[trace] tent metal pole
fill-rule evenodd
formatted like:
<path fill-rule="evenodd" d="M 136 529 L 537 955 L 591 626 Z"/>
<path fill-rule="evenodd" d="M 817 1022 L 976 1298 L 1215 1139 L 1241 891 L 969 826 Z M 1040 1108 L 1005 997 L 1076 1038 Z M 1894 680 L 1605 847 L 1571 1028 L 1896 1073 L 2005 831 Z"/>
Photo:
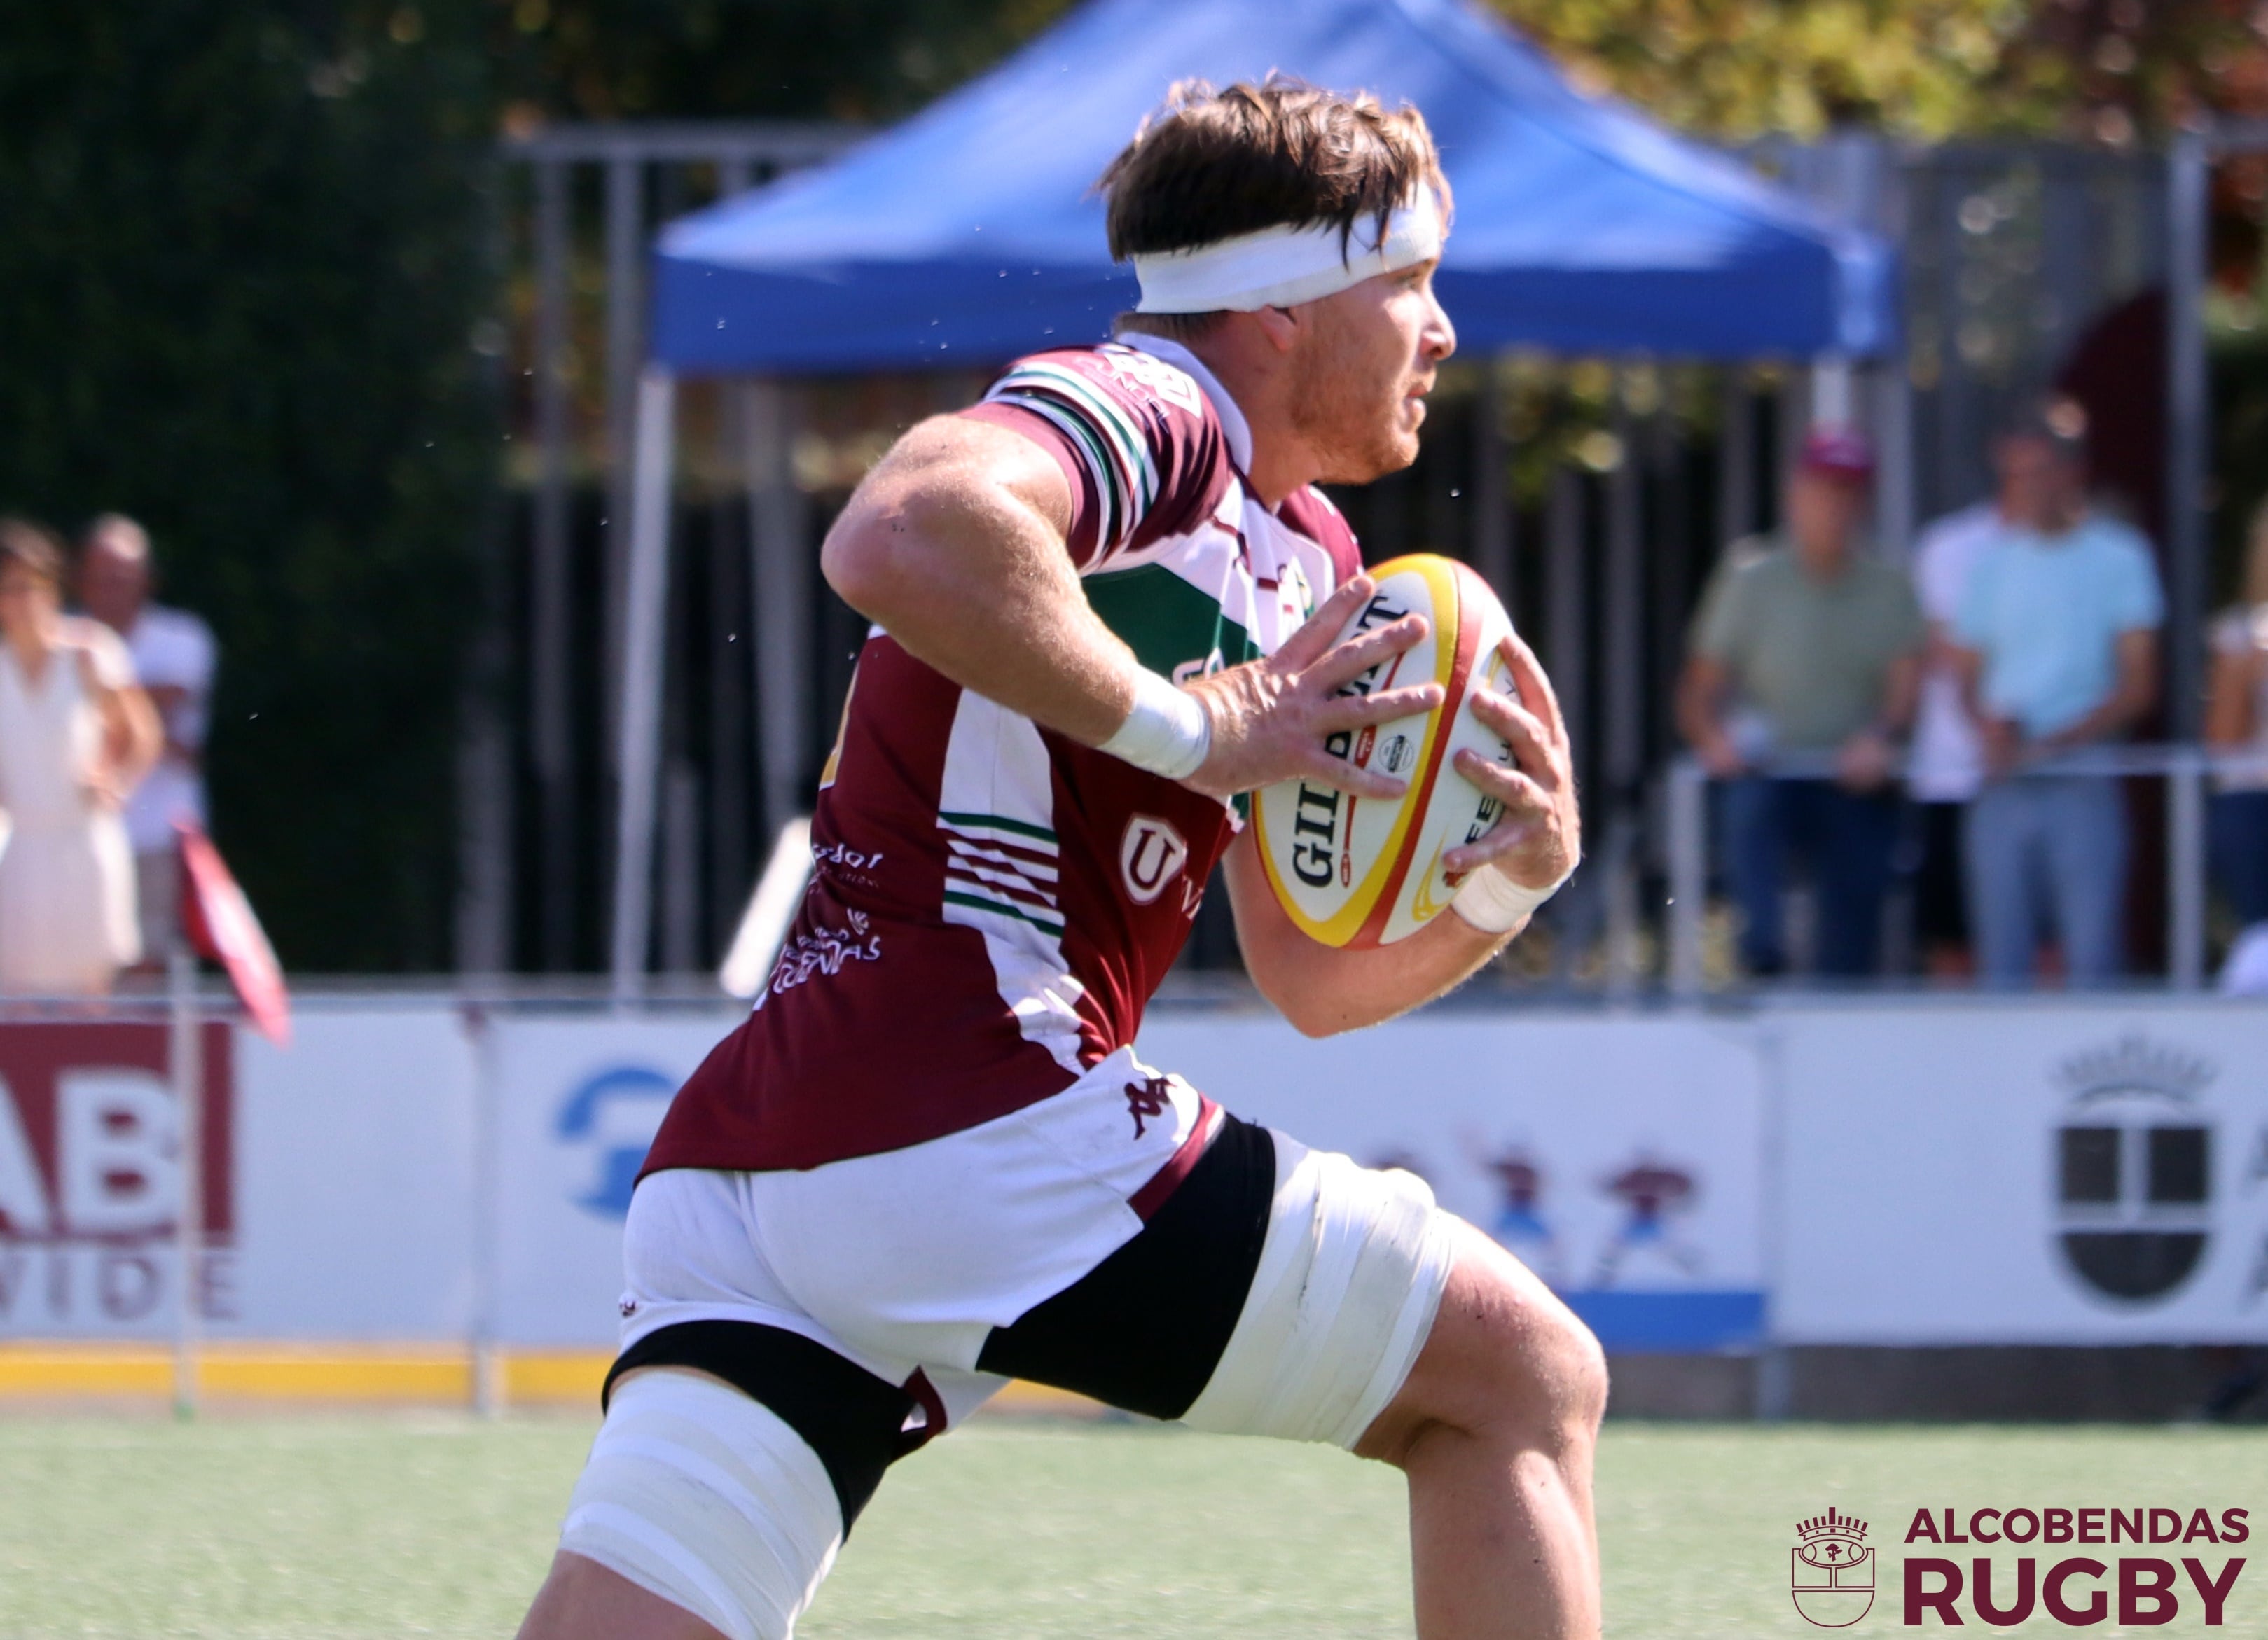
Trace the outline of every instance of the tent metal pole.
<path fill-rule="evenodd" d="M 538 467 L 534 501 L 530 666 L 531 748 L 541 814 L 539 842 L 540 967 L 555 971 L 573 967 L 578 818 L 574 790 L 570 672 L 571 573 L 568 504 L 568 400 L 563 364 L 567 329 L 567 265 L 569 252 L 570 174 L 565 162 L 549 159 L 535 166 L 534 414 Z"/>
<path fill-rule="evenodd" d="M 2206 137 L 2192 133 L 2177 136 L 2169 159 L 2168 344 L 2167 514 L 2169 726 L 2176 739 L 2193 742 L 2202 732 L 2202 672 L 2207 549 L 2205 504 L 2210 423 L 2207 343 L 2204 317 L 2210 152 Z"/>
<path fill-rule="evenodd" d="M 1912 432 L 1913 396 L 1911 379 L 1903 358 L 1894 355 L 1882 360 L 1872 375 L 1877 471 L 1874 511 L 1877 550 L 1889 562 L 1902 565 L 1909 563 L 1918 513 Z"/>
<path fill-rule="evenodd" d="M 1622 453 L 1607 480 L 1603 703 L 1605 761 L 1611 815 L 1603 864 L 1607 866 L 1608 981 L 1610 992 L 1627 994 L 1638 979 L 1638 918 L 1636 887 L 1643 759 L 1645 665 L 1644 645 L 1646 563 L 1642 532 L 1642 471 L 1637 426 L 1629 409 L 1629 378 L 1616 372 L 1612 424 Z"/>
<path fill-rule="evenodd" d="M 1581 476 L 1572 467 L 1561 465 L 1551 472 L 1547 505 L 1546 633 L 1550 667 L 1580 779 L 1590 751 L 1586 627 L 1587 600 L 1584 572 L 1584 502 Z"/>
<path fill-rule="evenodd" d="M 643 992 L 652 923 L 652 885 L 664 668 L 675 380 L 665 367 L 650 364 L 639 377 L 637 401 L 634 485 L 630 523 L 618 755 L 620 779 L 611 946 L 612 996 L 618 1005 L 637 1001 Z"/>
<path fill-rule="evenodd" d="M 810 805 L 804 786 L 811 725 L 812 555 L 806 537 L 802 497 L 794 482 L 792 455 L 796 431 L 798 400 L 793 386 L 769 379 L 748 386 L 746 415 L 753 591 L 756 632 L 753 649 L 757 698 L 757 762 L 764 834 L 770 835 Z"/>
<path fill-rule="evenodd" d="M 719 958 L 732 936 L 756 870 L 752 829 L 754 677 L 747 656 L 755 646 L 748 556 L 743 544 L 747 521 L 743 498 L 730 483 L 718 489 L 712 504 L 707 589 L 711 665 L 709 671 L 708 905 L 712 943 Z M 715 460 L 720 473 L 734 472 L 746 445 L 747 393 L 740 383 L 721 382 L 717 386 Z M 722 153 L 717 160 L 719 197 L 729 198 L 747 190 L 754 178 L 747 158 Z"/>
<path fill-rule="evenodd" d="M 1747 368 L 1737 364 L 1727 367 L 1723 371 L 1719 473 L 1716 556 L 1755 529 L 1755 452 L 1753 399 Z"/>
<path fill-rule="evenodd" d="M 644 250 L 644 163 L 636 158 L 609 159 L 606 169 L 605 221 L 607 257 L 605 340 L 608 458 L 608 488 L 603 541 L 605 575 L 604 676 L 610 681 L 622 674 L 630 548 L 628 541 L 635 504 L 633 468 L 641 350 L 639 331 L 641 256 Z M 606 704 L 606 732 L 617 735 L 622 702 L 609 689 Z"/>

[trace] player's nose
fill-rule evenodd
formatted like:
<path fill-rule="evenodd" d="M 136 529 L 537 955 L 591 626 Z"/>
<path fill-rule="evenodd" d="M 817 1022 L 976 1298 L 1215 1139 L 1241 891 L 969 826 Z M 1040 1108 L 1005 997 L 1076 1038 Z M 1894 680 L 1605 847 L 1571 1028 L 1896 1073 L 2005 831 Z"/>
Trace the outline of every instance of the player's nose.
<path fill-rule="evenodd" d="M 1457 339 L 1454 326 L 1439 299 L 1429 286 L 1426 293 L 1428 312 L 1425 326 L 1421 334 L 1421 350 L 1424 357 L 1433 364 L 1449 357 L 1456 349 Z"/>

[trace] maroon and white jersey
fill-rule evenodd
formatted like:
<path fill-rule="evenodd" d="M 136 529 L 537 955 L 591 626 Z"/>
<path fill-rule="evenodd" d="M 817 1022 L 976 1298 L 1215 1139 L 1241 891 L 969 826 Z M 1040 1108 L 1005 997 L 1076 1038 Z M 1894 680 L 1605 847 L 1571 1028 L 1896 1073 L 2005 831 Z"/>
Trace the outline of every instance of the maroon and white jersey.
<path fill-rule="evenodd" d="M 1182 946 L 1205 883 L 1238 823 L 1230 806 L 1069 739 L 948 680 L 877 629 L 865 644 L 813 817 L 815 877 L 752 1017 L 713 1051 L 673 1102 L 644 1168 L 800 1169 L 905 1147 L 968 1129 L 1061 1093 L 1099 1061 L 1133 1042 L 1146 1003 Z M 1076 499 L 1069 542 L 1092 606 L 1148 668 L 1177 680 L 1273 651 L 1361 562 L 1351 531 L 1325 497 L 1307 489 L 1271 513 L 1247 493 L 1249 435 L 1234 404 L 1185 349 L 1148 339 L 1032 356 L 1012 365 L 967 415 L 1017 430 L 1060 462 Z"/>

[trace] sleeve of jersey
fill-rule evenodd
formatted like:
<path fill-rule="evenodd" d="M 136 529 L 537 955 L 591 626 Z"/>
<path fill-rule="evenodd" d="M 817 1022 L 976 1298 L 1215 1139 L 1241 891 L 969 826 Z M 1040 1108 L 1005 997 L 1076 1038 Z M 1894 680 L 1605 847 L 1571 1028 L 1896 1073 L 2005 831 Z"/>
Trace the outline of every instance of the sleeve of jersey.
<path fill-rule="evenodd" d="M 1067 540 L 1074 561 L 1084 574 L 1111 567 L 1113 561 L 1155 540 L 1187 529 L 1213 504 L 1226 467 L 1219 426 L 1200 408 L 1170 402 L 1151 386 L 1116 371 L 1098 354 L 1064 351 L 1021 359 L 993 384 L 984 401 L 962 414 L 1018 430 L 1049 451 L 1066 475 L 1073 496 L 1073 515 Z"/>

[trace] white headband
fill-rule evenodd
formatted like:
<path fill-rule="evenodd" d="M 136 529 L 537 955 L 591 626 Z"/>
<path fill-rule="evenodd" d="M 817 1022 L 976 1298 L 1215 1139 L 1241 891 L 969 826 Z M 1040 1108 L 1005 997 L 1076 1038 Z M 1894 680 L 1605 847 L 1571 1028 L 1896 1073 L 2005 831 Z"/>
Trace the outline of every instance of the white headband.
<path fill-rule="evenodd" d="M 1347 243 L 1337 225 L 1274 226 L 1197 247 L 1131 257 L 1142 293 L 1135 312 L 1145 313 L 1189 313 L 1291 306 L 1335 294 L 1376 275 L 1400 270 L 1439 255 L 1443 238 L 1439 203 L 1432 188 L 1420 186 L 1412 202 L 1390 212 L 1383 238 L 1367 249 L 1359 232 Z"/>

